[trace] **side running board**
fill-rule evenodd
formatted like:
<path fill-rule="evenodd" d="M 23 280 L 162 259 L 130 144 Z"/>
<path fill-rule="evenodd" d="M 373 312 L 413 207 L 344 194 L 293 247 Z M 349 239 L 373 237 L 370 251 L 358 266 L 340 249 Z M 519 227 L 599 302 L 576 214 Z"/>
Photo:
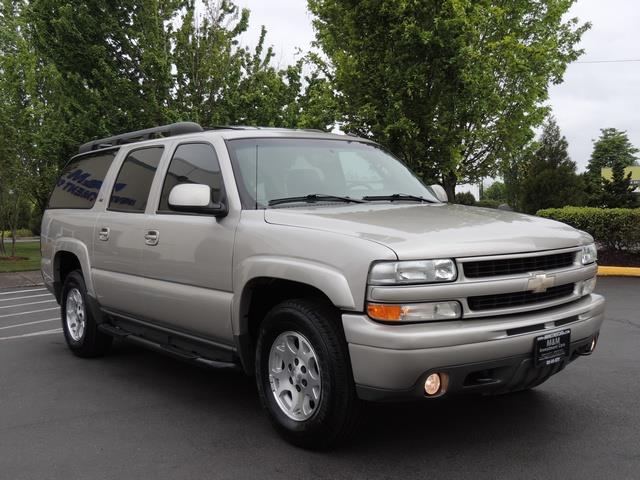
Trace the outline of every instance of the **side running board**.
<path fill-rule="evenodd" d="M 99 330 L 116 338 L 121 338 L 149 349 L 169 355 L 181 360 L 213 368 L 220 369 L 241 370 L 241 366 L 236 362 L 216 360 L 203 357 L 194 352 L 190 352 L 173 345 L 156 342 L 130 332 L 117 326 L 107 323 L 103 323 L 97 326 Z"/>

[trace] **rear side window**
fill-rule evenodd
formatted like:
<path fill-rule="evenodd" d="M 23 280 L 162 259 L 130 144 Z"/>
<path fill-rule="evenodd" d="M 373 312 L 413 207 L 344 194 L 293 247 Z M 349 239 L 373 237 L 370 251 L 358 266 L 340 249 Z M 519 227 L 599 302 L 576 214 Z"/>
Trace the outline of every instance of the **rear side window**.
<path fill-rule="evenodd" d="M 134 213 L 140 213 L 144 212 L 146 207 L 150 188 L 164 149 L 163 147 L 150 147 L 133 151 L 127 155 L 122 165 L 113 188 L 108 209 L 110 210 Z"/>
<path fill-rule="evenodd" d="M 174 154 L 165 178 L 161 195 L 158 212 L 169 213 L 168 199 L 172 188 L 179 184 L 186 183 L 203 184 L 211 187 L 212 199 L 215 203 L 221 200 L 222 180 L 218 159 L 212 145 L 201 143 L 179 145 Z"/>
<path fill-rule="evenodd" d="M 92 154 L 72 159 L 64 168 L 49 199 L 48 208 L 53 209 L 89 209 L 93 207 L 105 177 L 117 153 L 117 149 Z"/>

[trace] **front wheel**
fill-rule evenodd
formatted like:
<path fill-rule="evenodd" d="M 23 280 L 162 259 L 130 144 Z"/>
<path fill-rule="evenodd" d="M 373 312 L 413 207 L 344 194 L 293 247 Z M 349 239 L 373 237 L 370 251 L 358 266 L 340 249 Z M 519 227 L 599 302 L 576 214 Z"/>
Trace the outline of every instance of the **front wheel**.
<path fill-rule="evenodd" d="M 112 337 L 98 330 L 98 325 L 89 308 L 87 302 L 88 297 L 84 280 L 81 271 L 73 271 L 66 278 L 62 289 L 61 308 L 63 331 L 68 346 L 73 353 L 80 357 L 94 357 L 103 355 L 108 351 L 113 341 Z"/>
<path fill-rule="evenodd" d="M 285 301 L 272 309 L 261 325 L 258 338 L 256 356 L 256 372 L 258 389 L 262 403 L 275 427 L 284 438 L 293 444 L 307 448 L 326 448 L 347 438 L 356 423 L 359 402 L 356 396 L 349 360 L 347 345 L 338 323 L 339 317 L 334 308 L 319 301 L 302 299 Z"/>

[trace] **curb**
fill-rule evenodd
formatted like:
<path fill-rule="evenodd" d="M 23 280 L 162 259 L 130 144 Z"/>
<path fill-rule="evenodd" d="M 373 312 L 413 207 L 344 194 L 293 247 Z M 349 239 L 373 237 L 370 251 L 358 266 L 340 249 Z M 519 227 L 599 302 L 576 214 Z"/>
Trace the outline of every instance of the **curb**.
<path fill-rule="evenodd" d="M 634 267 L 603 266 L 598 266 L 598 276 L 611 276 L 634 277 L 640 277 L 640 268 Z"/>

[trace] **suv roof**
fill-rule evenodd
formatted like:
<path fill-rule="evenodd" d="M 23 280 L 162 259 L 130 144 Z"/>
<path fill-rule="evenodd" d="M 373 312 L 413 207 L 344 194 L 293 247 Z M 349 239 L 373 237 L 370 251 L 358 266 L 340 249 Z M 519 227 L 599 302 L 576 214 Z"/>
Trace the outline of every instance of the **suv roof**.
<path fill-rule="evenodd" d="M 198 137 L 214 134 L 226 139 L 256 137 L 286 137 L 297 136 L 311 138 L 325 138 L 345 140 L 345 135 L 339 134 L 327 133 L 317 129 L 292 129 L 272 127 L 246 126 L 216 126 L 203 128 L 199 124 L 192 122 L 180 122 L 172 124 L 125 133 L 118 135 L 95 140 L 82 144 L 79 148 L 79 154 L 110 148 L 126 144 L 142 142 L 155 139 L 178 136 L 193 136 L 198 133 Z M 359 140 L 368 141 L 349 134 L 348 136 Z"/>

